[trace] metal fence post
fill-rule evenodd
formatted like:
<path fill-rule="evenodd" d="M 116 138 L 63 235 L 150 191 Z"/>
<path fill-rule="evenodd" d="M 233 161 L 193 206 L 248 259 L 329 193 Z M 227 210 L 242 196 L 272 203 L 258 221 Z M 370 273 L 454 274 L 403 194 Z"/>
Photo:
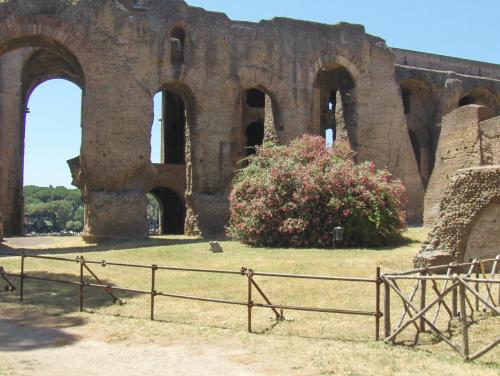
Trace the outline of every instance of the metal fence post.
<path fill-rule="evenodd" d="M 79 259 L 80 261 L 80 312 L 83 312 L 84 304 L 84 280 L 83 276 L 84 270 L 84 257 L 82 256 L 81 255 Z"/>
<path fill-rule="evenodd" d="M 25 257 L 24 252 L 21 256 L 21 267 L 20 286 L 20 301 L 23 302 L 24 298 L 24 275 L 25 261 Z"/>
<path fill-rule="evenodd" d="M 155 285 L 155 279 L 156 271 L 158 268 L 158 266 L 156 265 L 152 265 L 151 270 L 152 271 L 151 278 L 151 305 L 150 318 L 153 322 L 154 318 L 154 308 L 156 292 Z"/>
<path fill-rule="evenodd" d="M 253 304 L 252 297 L 252 278 L 253 272 L 250 268 L 246 271 L 248 283 L 248 291 L 247 310 L 248 328 L 247 328 L 249 333 L 253 332 L 252 331 L 252 308 Z"/>
<path fill-rule="evenodd" d="M 380 308 L 380 287 L 381 281 L 380 276 L 381 272 L 380 267 L 376 267 L 376 300 L 375 304 L 376 308 L 375 325 L 375 339 L 377 342 L 380 338 L 380 319 L 381 315 Z"/>

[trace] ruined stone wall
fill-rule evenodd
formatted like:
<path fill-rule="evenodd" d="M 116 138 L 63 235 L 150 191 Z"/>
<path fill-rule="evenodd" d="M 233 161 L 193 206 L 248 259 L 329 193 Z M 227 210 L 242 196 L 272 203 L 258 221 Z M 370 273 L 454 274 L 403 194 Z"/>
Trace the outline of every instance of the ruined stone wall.
<path fill-rule="evenodd" d="M 485 208 L 484 208 L 475 224 L 472 227 L 467 243 L 463 259 L 466 261 L 473 259 L 481 259 L 494 258 L 498 255 L 500 255 L 500 238 L 499 234 L 500 230 L 500 198 L 497 202 L 493 202 Z"/>
<path fill-rule="evenodd" d="M 445 56 L 428 53 L 395 48 L 392 49 L 396 56 L 396 64 L 405 65 L 440 71 L 452 71 L 459 74 L 470 76 L 487 77 L 500 80 L 500 67 L 496 64 L 488 63 Z"/>
<path fill-rule="evenodd" d="M 468 257 L 480 257 L 498 252 L 498 235 L 500 231 L 499 211 L 500 195 L 500 165 L 495 166 L 475 167 L 457 171 L 446 188 L 441 201 L 437 218 L 428 240 L 415 260 L 416 266 L 446 264 L 452 261 L 460 262 L 468 261 Z"/>
<path fill-rule="evenodd" d="M 457 170 L 470 167 L 495 164 L 493 163 L 500 157 L 500 153 L 493 157 L 500 146 L 500 128 L 498 124 L 500 117 L 484 122 L 482 121 L 491 116 L 491 110 L 483 106 L 469 105 L 455 110 L 443 118 L 442 128 L 436 155 L 436 163 L 425 195 L 424 218 L 424 224 L 431 228 L 439 212 L 440 203 L 444 190 Z"/>
<path fill-rule="evenodd" d="M 24 202 L 22 189 L 23 181 L 23 168 L 24 146 L 23 138 L 24 130 L 22 126 L 25 114 L 21 92 L 21 72 L 26 61 L 31 53 L 31 49 L 21 49 L 3 56 L 0 60 L 0 173 L 0 211 L 4 216 L 4 230 L 6 234 L 22 233 L 23 227 Z"/>
<path fill-rule="evenodd" d="M 421 219 L 425 189 L 411 145 L 395 67 L 395 56 L 382 39 L 366 34 L 362 26 L 347 24 L 327 25 L 281 18 L 255 23 L 231 21 L 224 15 L 189 6 L 180 0 L 142 0 L 142 7 L 133 7 L 130 0 L 92 0 L 8 0 L 0 3 L 0 62 L 4 62 L 0 82 L 13 82 L 13 95 L 0 99 L 2 108 L 14 109 L 11 119 L 1 118 L 0 130 L 13 129 L 9 142 L 14 146 L 23 144 L 23 123 L 15 106 L 26 94 L 26 88 L 18 83 L 24 79 L 23 63 L 7 63 L 8 52 L 28 47 L 43 50 L 44 71 L 29 70 L 32 81 L 60 77 L 75 80 L 83 89 L 81 167 L 79 178 L 85 206 L 85 234 L 90 239 L 109 237 L 147 237 L 146 194 L 154 182 L 166 184 L 171 173 L 152 166 L 150 161 L 153 112 L 153 95 L 165 87 L 184 99 L 190 134 L 191 159 L 184 171 L 190 209 L 204 235 L 223 233 L 228 211 L 227 195 L 236 164 L 244 156 L 243 119 L 243 94 L 253 87 L 265 92 L 271 101 L 272 117 L 280 141 L 287 142 L 307 132 L 320 135 L 320 123 L 317 81 L 319 72 L 343 67 L 355 83 L 349 97 L 350 141 L 360 160 L 372 160 L 380 167 L 387 167 L 407 184 L 409 193 L 409 219 L 415 223 Z M 0 208 L 6 215 L 9 232 L 22 215 L 12 214 L 22 206 L 16 196 L 22 193 L 22 179 L 7 180 L 9 170 L 22 177 L 22 148 L 18 147 L 14 153 L 4 153 L 0 148 L 0 182 L 9 181 L 0 190 Z"/>
<path fill-rule="evenodd" d="M 480 123 L 480 136 L 479 140 L 480 144 L 480 154 L 481 164 L 486 165 L 500 165 L 500 116 L 498 116 L 493 118 L 486 120 Z"/>

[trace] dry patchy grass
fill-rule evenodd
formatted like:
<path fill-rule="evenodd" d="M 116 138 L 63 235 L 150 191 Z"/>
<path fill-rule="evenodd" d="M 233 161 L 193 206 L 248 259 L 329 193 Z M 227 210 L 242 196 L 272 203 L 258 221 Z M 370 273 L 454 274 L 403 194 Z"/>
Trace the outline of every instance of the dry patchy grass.
<path fill-rule="evenodd" d="M 294 320 L 277 323 L 270 321 L 273 312 L 267 309 L 254 308 L 253 327 L 257 335 L 246 334 L 246 307 L 224 305 L 158 297 L 156 303 L 156 322 L 149 322 L 149 295 L 119 294 L 128 303 L 123 306 L 110 304 L 109 297 L 101 290 L 89 289 L 86 293 L 86 313 L 78 313 L 78 293 L 75 287 L 27 280 L 25 309 L 86 318 L 85 329 L 111 341 L 142 343 L 153 342 L 168 344 L 192 338 L 228 345 L 243 346 L 254 349 L 254 358 L 246 356 L 241 362 L 265 362 L 273 371 L 283 367 L 296 374 L 340 374 L 345 375 L 399 374 L 486 375 L 499 374 L 498 348 L 474 363 L 464 365 L 460 356 L 430 334 L 421 336 L 421 344 L 415 347 L 407 345 L 415 337 L 411 329 L 403 337 L 406 346 L 391 346 L 374 342 L 374 318 L 368 317 L 285 311 L 285 316 Z M 381 266 L 383 272 L 404 270 L 412 267 L 412 260 L 426 234 L 425 229 L 414 228 L 408 231 L 410 242 L 398 247 L 383 249 L 342 249 L 338 250 L 249 248 L 237 242 L 223 241 L 224 254 L 211 254 L 205 242 L 183 237 L 157 238 L 148 242 L 85 247 L 73 238 L 58 248 L 52 247 L 51 253 L 65 253 L 65 257 L 84 255 L 87 259 L 174 266 L 238 270 L 243 266 L 259 271 L 344 276 L 375 277 L 376 266 Z M 358 309 L 373 311 L 375 307 L 375 289 L 373 284 L 296 280 L 266 277 L 254 277 L 273 303 L 307 306 Z M 164 271 L 157 271 L 157 287 L 158 291 L 242 301 L 246 301 L 246 278 L 242 276 Z M 100 278 L 115 285 L 150 290 L 151 270 L 92 266 Z M 78 280 L 78 264 L 28 259 L 25 272 L 64 279 Z M 500 331 L 499 320 L 485 317 L 471 327 L 472 348 L 478 348 Z M 19 261 L 12 258 L 0 259 L 0 263 L 10 271 L 19 271 Z M 2 294 L 0 300 L 5 308 L 19 307 L 15 297 Z M 402 310 L 399 301 L 392 299 L 394 313 Z M 402 284 L 407 291 L 412 287 Z"/>

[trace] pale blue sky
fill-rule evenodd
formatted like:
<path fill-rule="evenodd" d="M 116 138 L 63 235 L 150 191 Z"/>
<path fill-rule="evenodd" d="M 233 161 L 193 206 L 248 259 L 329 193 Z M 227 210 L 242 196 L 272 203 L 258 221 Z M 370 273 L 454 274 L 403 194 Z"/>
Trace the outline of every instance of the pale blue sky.
<path fill-rule="evenodd" d="M 390 46 L 489 62 L 500 64 L 500 0 L 334 0 L 194 0 L 187 0 L 189 4 L 210 10 L 224 12 L 231 18 L 237 20 L 257 21 L 277 17 L 297 18 L 326 23 L 336 23 L 341 21 L 364 24 L 367 32 L 384 38 Z M 70 186 L 71 178 L 65 161 L 79 154 L 81 131 L 80 125 L 81 99 L 80 89 L 67 81 L 53 80 L 43 84 L 35 90 L 29 102 L 30 113 L 27 120 L 25 167 L 25 184 Z M 156 114 L 153 131 L 153 161 L 159 161 L 159 118 L 160 106 L 157 99 L 155 109 Z"/>

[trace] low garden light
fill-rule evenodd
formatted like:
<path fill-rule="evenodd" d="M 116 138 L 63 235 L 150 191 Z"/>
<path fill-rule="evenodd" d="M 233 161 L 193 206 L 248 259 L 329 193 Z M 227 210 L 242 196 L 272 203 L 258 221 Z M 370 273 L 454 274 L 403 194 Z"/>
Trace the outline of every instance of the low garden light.
<path fill-rule="evenodd" d="M 334 228 L 333 239 L 333 244 L 335 248 L 338 244 L 341 244 L 344 240 L 344 229 L 342 226 L 338 226 Z"/>

